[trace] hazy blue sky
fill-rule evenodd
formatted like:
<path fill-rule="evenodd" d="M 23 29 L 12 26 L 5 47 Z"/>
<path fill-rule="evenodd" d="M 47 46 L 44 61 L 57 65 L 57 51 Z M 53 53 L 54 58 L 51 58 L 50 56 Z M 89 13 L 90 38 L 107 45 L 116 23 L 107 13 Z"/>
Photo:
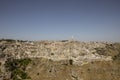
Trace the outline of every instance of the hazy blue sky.
<path fill-rule="evenodd" d="M 75 39 L 83 41 L 120 41 L 120 0 L 0 0 L 0 38 L 4 38 L 21 39 L 26 40 L 24 39 L 31 40 L 46 40 L 46 39 L 50 40 L 69 39 L 70 39 L 72 35 L 73 35 Z"/>

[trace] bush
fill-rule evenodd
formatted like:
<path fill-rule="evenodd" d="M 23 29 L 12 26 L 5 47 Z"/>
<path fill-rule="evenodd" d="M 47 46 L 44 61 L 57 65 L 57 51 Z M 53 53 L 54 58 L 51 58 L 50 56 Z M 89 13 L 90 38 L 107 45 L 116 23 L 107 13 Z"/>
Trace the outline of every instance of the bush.
<path fill-rule="evenodd" d="M 23 79 L 27 79 L 30 78 L 25 71 L 26 67 L 31 61 L 31 59 L 27 58 L 23 59 L 8 59 L 5 64 L 5 66 L 8 70 L 9 71 L 11 72 L 11 79 L 15 80 L 19 80 L 19 78 Z"/>
<path fill-rule="evenodd" d="M 114 60 L 120 60 L 120 52 L 119 54 L 114 56 L 113 59 Z"/>
<path fill-rule="evenodd" d="M 71 58 L 69 61 L 70 66 L 71 65 L 73 65 L 73 60 Z"/>
<path fill-rule="evenodd" d="M 51 55 L 54 55 L 54 53 L 51 53 Z"/>

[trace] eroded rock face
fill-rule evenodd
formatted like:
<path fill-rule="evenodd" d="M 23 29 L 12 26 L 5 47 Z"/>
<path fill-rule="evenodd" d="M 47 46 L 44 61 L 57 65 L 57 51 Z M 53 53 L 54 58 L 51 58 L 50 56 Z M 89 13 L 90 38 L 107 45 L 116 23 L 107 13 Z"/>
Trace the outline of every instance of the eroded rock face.
<path fill-rule="evenodd" d="M 110 70 L 111 72 L 113 71 L 113 77 L 116 76 L 118 76 L 119 73 L 116 72 L 116 70 L 120 70 L 118 68 L 119 65 L 115 63 L 117 62 L 120 63 L 119 59 L 120 49 L 120 43 L 116 43 L 98 42 L 89 42 L 71 41 L 32 41 L 4 40 L 0 40 L 0 53 L 1 71 L 1 75 L 4 75 L 6 72 L 4 65 L 7 59 L 9 58 L 18 59 L 29 58 L 33 59 L 33 63 L 32 63 L 29 65 L 27 70 L 29 75 L 32 77 L 32 80 L 106 80 L 117 80 L 117 78 L 115 79 L 116 78 L 109 79 L 109 77 L 104 78 L 100 78 L 101 77 L 105 76 L 100 74 L 105 74 L 106 76 L 109 70 L 107 68 L 109 64 L 110 66 L 110 69 L 114 69 L 115 70 Z M 101 71 L 99 75 L 100 75 L 100 76 L 95 75 L 99 78 L 97 78 L 95 77 L 94 79 L 93 75 L 94 73 L 98 74 L 97 71 L 97 70 L 101 69 L 102 73 Z M 103 64 L 103 66 L 105 65 L 105 71 L 102 67 Z M 114 63 L 117 66 L 113 66 Z M 34 77 L 35 75 L 36 77 L 36 78 Z M 100 67 L 97 66 L 99 65 Z M 88 75 L 88 79 L 87 77 Z"/>

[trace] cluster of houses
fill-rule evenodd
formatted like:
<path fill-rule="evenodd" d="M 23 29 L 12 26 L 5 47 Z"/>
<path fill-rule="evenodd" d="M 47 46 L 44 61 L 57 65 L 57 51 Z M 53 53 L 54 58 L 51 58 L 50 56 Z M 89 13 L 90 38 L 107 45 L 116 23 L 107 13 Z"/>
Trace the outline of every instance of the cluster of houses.
<path fill-rule="evenodd" d="M 0 43 L 1 51 L 0 49 L 0 54 L 3 54 L 12 56 L 14 58 L 18 58 L 16 59 L 28 57 L 32 58 L 36 58 L 37 56 L 37 58 L 42 57 L 49 58 L 53 60 L 59 60 L 68 59 L 72 59 L 77 63 L 81 62 L 81 61 L 83 62 L 85 60 L 89 61 L 96 60 L 111 60 L 110 56 L 106 56 L 100 55 L 97 53 L 95 48 L 105 48 L 105 47 L 107 43 L 103 42 L 83 42 L 70 40 L 54 41 L 46 41 L 48 40 L 40 41 L 28 41 L 12 40 L 1 40 Z"/>

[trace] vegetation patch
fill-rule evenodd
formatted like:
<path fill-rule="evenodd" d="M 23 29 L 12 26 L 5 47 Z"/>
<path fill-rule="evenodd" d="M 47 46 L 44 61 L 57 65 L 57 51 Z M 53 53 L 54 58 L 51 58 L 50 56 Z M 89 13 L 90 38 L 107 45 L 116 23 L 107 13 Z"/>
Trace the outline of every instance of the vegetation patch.
<path fill-rule="evenodd" d="M 73 60 L 71 58 L 69 61 L 70 66 L 71 65 L 73 65 Z"/>
<path fill-rule="evenodd" d="M 11 79 L 14 80 L 28 79 L 30 79 L 30 78 L 25 71 L 27 66 L 31 61 L 31 59 L 27 58 L 23 59 L 8 59 L 5 64 L 6 69 L 10 72 L 11 72 Z"/>
<path fill-rule="evenodd" d="M 114 56 L 113 59 L 114 60 L 120 60 L 120 52 L 119 54 Z"/>

